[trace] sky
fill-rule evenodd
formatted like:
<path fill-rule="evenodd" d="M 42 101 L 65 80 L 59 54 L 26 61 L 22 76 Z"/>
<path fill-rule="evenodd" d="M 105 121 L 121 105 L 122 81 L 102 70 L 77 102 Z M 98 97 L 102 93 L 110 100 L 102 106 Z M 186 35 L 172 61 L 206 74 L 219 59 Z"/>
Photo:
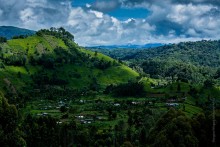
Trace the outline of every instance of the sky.
<path fill-rule="evenodd" d="M 82 46 L 111 45 L 140 44 L 157 43 L 176 43 L 186 41 L 193 41 L 207 39 L 216 40 L 220 39 L 220 0 L 0 0 L 0 26 L 13 26 L 35 30 L 53 27 L 63 27 L 73 34 L 75 37 L 75 42 Z"/>

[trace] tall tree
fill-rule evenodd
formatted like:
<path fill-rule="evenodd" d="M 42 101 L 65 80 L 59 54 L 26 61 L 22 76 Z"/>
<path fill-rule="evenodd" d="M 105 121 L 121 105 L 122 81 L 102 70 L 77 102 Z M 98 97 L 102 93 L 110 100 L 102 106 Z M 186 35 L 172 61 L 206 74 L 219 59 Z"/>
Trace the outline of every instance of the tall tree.
<path fill-rule="evenodd" d="M 15 106 L 13 105 L 9 105 L 7 101 L 3 96 L 0 92 L 0 94 L 0 131 L 0 145 L 3 146 L 25 146 L 26 144 L 25 140 L 22 137 L 22 133 L 19 129 L 18 124 L 18 112 Z"/>

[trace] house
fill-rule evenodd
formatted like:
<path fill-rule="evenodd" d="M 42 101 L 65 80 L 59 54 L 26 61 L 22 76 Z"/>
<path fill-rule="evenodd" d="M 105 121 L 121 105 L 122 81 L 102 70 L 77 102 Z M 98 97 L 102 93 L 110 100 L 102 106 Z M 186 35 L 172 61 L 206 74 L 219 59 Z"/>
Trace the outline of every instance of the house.
<path fill-rule="evenodd" d="M 166 106 L 171 107 L 176 107 L 180 105 L 177 103 L 166 103 Z"/>
<path fill-rule="evenodd" d="M 115 103 L 114 106 L 120 106 L 120 104 L 119 103 Z"/>

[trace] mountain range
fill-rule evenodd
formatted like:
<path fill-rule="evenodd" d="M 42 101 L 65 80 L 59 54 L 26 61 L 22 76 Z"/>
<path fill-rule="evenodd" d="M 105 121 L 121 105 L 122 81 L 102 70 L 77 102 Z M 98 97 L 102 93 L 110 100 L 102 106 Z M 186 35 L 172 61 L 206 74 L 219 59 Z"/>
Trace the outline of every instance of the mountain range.
<path fill-rule="evenodd" d="M 145 49 L 157 47 L 165 45 L 161 43 L 148 43 L 150 44 L 138 45 L 134 44 L 118 45 L 114 45 L 98 46 L 89 46 L 85 48 L 98 49 L 110 49 L 108 50 L 115 49 Z"/>
<path fill-rule="evenodd" d="M 5 37 L 8 39 L 10 39 L 15 36 L 24 35 L 33 35 L 36 31 L 25 29 L 12 26 L 0 26 L 0 36 Z"/>

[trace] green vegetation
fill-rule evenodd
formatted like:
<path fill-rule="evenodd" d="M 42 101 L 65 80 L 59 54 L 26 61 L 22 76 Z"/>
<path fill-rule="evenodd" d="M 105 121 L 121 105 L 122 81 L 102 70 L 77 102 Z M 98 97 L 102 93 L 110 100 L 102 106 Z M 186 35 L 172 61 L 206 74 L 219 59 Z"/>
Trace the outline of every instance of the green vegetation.
<path fill-rule="evenodd" d="M 6 146 L 117 146 L 193 146 L 219 146 L 220 98 L 219 100 L 220 90 L 218 84 L 218 80 L 220 76 L 219 70 L 215 70 L 217 65 L 196 65 L 196 61 L 200 64 L 200 61 L 194 60 L 184 63 L 180 60 L 174 59 L 174 55 L 168 55 L 168 53 L 163 53 L 161 48 L 165 49 L 170 47 L 160 47 L 155 49 L 155 57 L 153 51 L 140 51 L 143 52 L 149 52 L 150 59 L 134 59 L 123 61 L 111 58 L 96 51 L 94 52 L 78 46 L 74 41 L 74 36 L 62 28 L 52 28 L 49 30 L 39 30 L 36 35 L 28 36 L 18 36 L 11 40 L 3 41 L 0 45 L 0 131 L 0 144 Z M 215 143 L 212 143 L 213 114 L 216 122 Z M 126 67 L 127 62 L 132 68 Z M 156 56 L 157 52 L 162 56 Z M 172 60 L 168 58 L 171 56 Z"/>
<path fill-rule="evenodd" d="M 0 46 L 1 50 L 0 64 L 1 62 L 1 78 L 9 82 L 4 82 L 0 88 L 6 94 L 10 89 L 8 84 L 12 85 L 16 91 L 23 93 L 24 91 L 28 95 L 27 91 L 20 90 L 29 87 L 28 89 L 44 89 L 48 85 L 51 89 L 64 88 L 63 86 L 67 87 L 71 90 L 79 89 L 94 89 L 94 87 L 103 88 L 110 84 L 115 84 L 128 81 L 136 78 L 139 74 L 119 63 L 115 60 L 99 53 L 95 54 L 96 53 L 81 48 L 71 41 L 74 37 L 68 32 L 67 32 L 62 28 L 57 29 L 53 28 L 50 30 L 42 30 L 36 33 L 37 35 L 32 36 L 22 39 L 18 39 L 8 40 L 7 43 L 2 43 Z"/>
<path fill-rule="evenodd" d="M 0 142 L 1 146 L 25 146 L 26 144 L 25 140 L 22 137 L 22 133 L 20 129 L 19 130 L 18 122 L 19 118 L 18 117 L 18 112 L 15 106 L 13 105 L 9 105 L 7 101 L 2 95 L 0 92 L 0 95 L 0 132 Z"/>
<path fill-rule="evenodd" d="M 220 41 L 210 41 L 202 40 L 204 41 L 190 42 L 184 42 L 177 44 L 166 45 L 159 47 L 150 49 L 134 50 L 129 49 L 107 50 L 97 49 L 97 50 L 120 60 L 127 63 L 130 67 L 134 69 L 140 73 L 145 74 L 153 78 L 172 78 L 176 77 L 180 80 L 187 82 L 191 82 L 201 84 L 206 80 L 214 77 L 219 85 L 218 69 L 220 65 L 219 57 L 220 55 Z"/>

